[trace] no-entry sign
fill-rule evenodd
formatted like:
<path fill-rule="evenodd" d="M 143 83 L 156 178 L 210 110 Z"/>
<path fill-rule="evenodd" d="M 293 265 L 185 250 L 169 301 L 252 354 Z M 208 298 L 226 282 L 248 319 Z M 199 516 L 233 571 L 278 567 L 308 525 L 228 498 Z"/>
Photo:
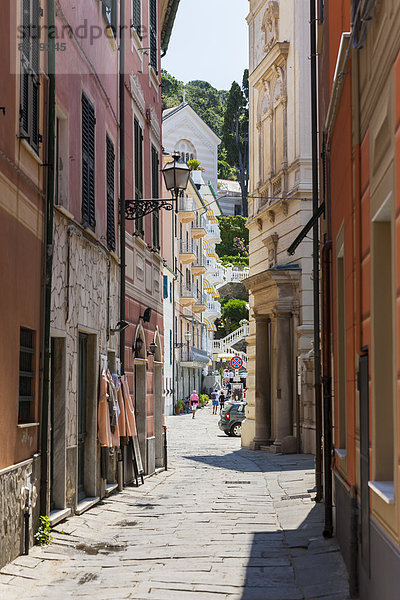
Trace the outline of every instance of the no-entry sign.
<path fill-rule="evenodd" d="M 232 358 L 230 362 L 232 368 L 235 369 L 240 369 L 243 365 L 243 361 L 241 357 L 237 356 L 236 356 Z"/>

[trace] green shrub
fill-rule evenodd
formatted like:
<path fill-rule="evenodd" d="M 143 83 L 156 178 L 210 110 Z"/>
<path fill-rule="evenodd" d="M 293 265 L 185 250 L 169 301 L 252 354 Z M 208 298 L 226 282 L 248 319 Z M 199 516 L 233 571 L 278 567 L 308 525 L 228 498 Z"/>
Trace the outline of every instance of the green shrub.
<path fill-rule="evenodd" d="M 39 545 L 45 545 L 49 544 L 52 540 L 51 533 L 51 527 L 50 520 L 48 516 L 39 516 L 39 526 L 37 531 L 34 536 L 35 541 Z"/>
<path fill-rule="evenodd" d="M 201 394 L 199 397 L 199 402 L 200 406 L 204 406 L 205 405 L 208 403 L 210 399 L 208 395 L 206 394 Z"/>
<path fill-rule="evenodd" d="M 183 411 L 185 404 L 184 400 L 182 399 L 178 399 L 176 403 L 175 410 L 175 414 L 181 414 Z"/>
<path fill-rule="evenodd" d="M 249 257 L 247 256 L 234 256 L 222 255 L 224 256 L 219 256 L 219 257 L 221 261 L 224 266 L 229 265 L 238 266 L 242 265 L 244 266 L 248 266 L 249 262 Z"/>

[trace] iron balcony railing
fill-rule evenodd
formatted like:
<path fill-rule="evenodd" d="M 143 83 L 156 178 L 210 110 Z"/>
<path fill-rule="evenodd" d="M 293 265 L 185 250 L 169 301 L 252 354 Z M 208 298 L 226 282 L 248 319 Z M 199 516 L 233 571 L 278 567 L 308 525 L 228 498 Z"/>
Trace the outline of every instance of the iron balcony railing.
<path fill-rule="evenodd" d="M 207 261 L 206 257 L 202 254 L 203 255 L 196 255 L 196 258 L 193 264 L 192 263 L 192 267 L 203 267 L 207 268 Z"/>
<path fill-rule="evenodd" d="M 196 206 L 194 201 L 193 198 L 179 198 L 179 211 L 182 212 L 193 212 L 196 210 Z"/>
<path fill-rule="evenodd" d="M 196 299 L 195 289 L 191 286 L 180 285 L 180 298 L 194 298 Z"/>
<path fill-rule="evenodd" d="M 204 216 L 205 215 L 200 214 L 197 212 L 196 211 L 196 216 L 194 222 L 193 220 L 191 225 L 192 229 L 199 229 L 201 228 L 206 230 L 206 220 Z"/>
<path fill-rule="evenodd" d="M 181 348 L 179 354 L 179 358 L 180 362 L 187 362 L 194 363 L 192 362 L 207 364 L 210 360 L 209 356 L 207 352 L 201 349 L 194 347 L 186 347 Z"/>
<path fill-rule="evenodd" d="M 193 241 L 185 241 L 181 240 L 180 243 L 179 249 L 181 254 L 197 254 L 197 247 L 194 245 Z"/>
<path fill-rule="evenodd" d="M 207 302 L 206 295 L 199 290 L 197 289 L 195 292 L 196 304 L 199 305 L 207 306 Z"/>

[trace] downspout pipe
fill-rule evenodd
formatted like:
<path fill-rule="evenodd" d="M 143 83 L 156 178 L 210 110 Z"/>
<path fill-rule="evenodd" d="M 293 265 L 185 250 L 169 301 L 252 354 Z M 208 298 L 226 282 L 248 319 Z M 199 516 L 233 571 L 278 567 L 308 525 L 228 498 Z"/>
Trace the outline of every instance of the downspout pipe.
<path fill-rule="evenodd" d="M 41 417 L 41 468 L 40 505 L 40 514 L 45 515 L 49 512 L 49 422 L 51 339 L 50 334 L 53 255 L 53 220 L 55 183 L 54 178 L 55 170 L 54 166 L 55 156 L 55 43 L 54 36 L 49 35 L 47 40 L 48 46 L 48 112 L 47 135 L 47 187 L 46 202 L 45 283 L 44 300 L 43 379 Z M 47 9 L 48 31 L 55 31 L 55 17 L 54 0 L 47 0 Z"/>
<path fill-rule="evenodd" d="M 319 270 L 319 224 L 317 219 L 313 226 L 313 311 L 314 343 L 314 380 L 316 435 L 316 454 L 315 465 L 316 501 L 320 502 L 323 496 L 322 477 L 322 458 L 321 451 L 322 429 L 321 384 L 320 349 Z M 317 57 L 316 46 L 316 13 L 315 0 L 310 0 L 310 35 L 311 63 L 311 120 L 312 164 L 312 200 L 313 214 L 317 213 L 319 207 L 318 172 L 318 141 L 317 118 L 317 66 L 316 61 Z"/>
<path fill-rule="evenodd" d="M 332 384 L 331 361 L 331 282 L 332 260 L 332 243 L 330 239 L 323 245 L 321 258 L 322 266 L 323 298 L 322 307 L 322 338 L 323 404 L 324 426 L 324 490 L 325 512 L 325 524 L 323 534 L 324 537 L 331 538 L 333 533 L 332 492 L 332 472 L 331 468 L 332 458 Z"/>
<path fill-rule="evenodd" d="M 126 264 L 125 239 L 126 235 L 125 208 L 125 110 L 125 0 L 120 0 L 120 45 L 119 49 L 120 53 L 119 74 L 119 102 L 120 124 L 120 167 L 119 171 L 120 177 L 120 200 L 119 204 L 120 222 L 120 321 L 124 323 L 126 312 L 125 300 L 126 288 Z M 125 374 L 125 330 L 120 331 L 120 350 L 121 374 Z"/>

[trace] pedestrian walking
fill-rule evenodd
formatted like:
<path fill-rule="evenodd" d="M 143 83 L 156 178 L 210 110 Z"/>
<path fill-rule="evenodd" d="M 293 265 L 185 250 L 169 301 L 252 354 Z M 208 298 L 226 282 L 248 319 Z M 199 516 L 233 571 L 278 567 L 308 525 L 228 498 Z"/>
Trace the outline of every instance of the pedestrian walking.
<path fill-rule="evenodd" d="M 225 402 L 226 398 L 225 393 L 224 391 L 221 391 L 221 393 L 219 397 L 220 410 L 220 414 L 221 414 L 224 407 Z"/>
<path fill-rule="evenodd" d="M 199 398 L 195 390 L 194 389 L 190 397 L 190 403 L 192 410 L 192 416 L 193 420 L 195 418 L 195 414 L 198 406 Z"/>
<path fill-rule="evenodd" d="M 220 392 L 217 391 L 213 392 L 213 396 L 212 403 L 213 411 L 212 413 L 213 415 L 218 413 L 218 408 L 219 402 L 218 397 L 219 399 L 219 393 Z"/>
<path fill-rule="evenodd" d="M 227 368 L 226 367 L 223 373 L 223 378 L 224 384 L 226 387 L 230 380 L 229 375 L 229 369 Z"/>

